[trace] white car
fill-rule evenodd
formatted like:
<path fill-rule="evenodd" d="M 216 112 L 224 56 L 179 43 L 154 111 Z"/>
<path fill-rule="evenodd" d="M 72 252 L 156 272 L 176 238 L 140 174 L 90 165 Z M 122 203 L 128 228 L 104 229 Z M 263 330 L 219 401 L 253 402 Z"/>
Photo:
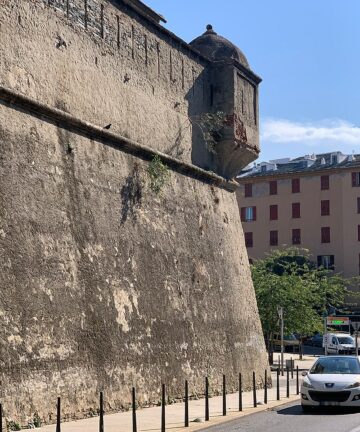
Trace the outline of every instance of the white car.
<path fill-rule="evenodd" d="M 359 358 L 355 356 L 343 356 L 324 356 L 319 358 L 308 372 L 303 373 L 304 377 L 301 386 L 301 404 L 303 411 L 308 411 L 313 407 L 325 406 L 360 407 L 360 365 Z"/>

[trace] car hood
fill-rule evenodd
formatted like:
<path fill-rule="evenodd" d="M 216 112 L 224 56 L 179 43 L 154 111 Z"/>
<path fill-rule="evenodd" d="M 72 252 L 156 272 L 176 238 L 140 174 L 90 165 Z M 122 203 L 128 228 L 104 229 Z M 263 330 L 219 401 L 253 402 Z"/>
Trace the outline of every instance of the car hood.
<path fill-rule="evenodd" d="M 349 385 L 353 384 L 356 382 L 360 382 L 360 375 L 354 374 L 308 374 L 307 378 L 315 389 L 320 390 L 327 390 L 327 391 L 343 389 Z M 330 387 L 326 386 L 326 384 L 334 384 Z"/>

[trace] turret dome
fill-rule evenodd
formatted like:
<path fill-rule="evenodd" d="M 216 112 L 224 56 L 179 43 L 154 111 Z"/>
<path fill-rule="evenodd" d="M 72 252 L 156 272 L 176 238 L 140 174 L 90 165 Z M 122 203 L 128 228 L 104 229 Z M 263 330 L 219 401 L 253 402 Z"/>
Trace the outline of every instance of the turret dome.
<path fill-rule="evenodd" d="M 197 38 L 190 42 L 190 46 L 195 49 L 206 57 L 213 61 L 217 61 L 233 59 L 237 60 L 240 63 L 247 68 L 249 68 L 249 64 L 245 56 L 241 50 L 231 42 L 225 38 L 217 34 L 213 29 L 212 25 L 207 25 L 205 33 Z"/>

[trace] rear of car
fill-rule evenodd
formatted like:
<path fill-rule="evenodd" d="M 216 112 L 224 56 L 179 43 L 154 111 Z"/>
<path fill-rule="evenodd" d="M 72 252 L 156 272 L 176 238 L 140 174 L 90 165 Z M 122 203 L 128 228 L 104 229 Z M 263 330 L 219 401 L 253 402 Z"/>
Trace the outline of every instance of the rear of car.
<path fill-rule="evenodd" d="M 360 365 L 358 357 L 354 356 L 328 356 L 319 358 L 304 378 L 301 387 L 301 404 L 304 412 L 314 407 L 326 406 L 353 407 L 360 408 Z"/>

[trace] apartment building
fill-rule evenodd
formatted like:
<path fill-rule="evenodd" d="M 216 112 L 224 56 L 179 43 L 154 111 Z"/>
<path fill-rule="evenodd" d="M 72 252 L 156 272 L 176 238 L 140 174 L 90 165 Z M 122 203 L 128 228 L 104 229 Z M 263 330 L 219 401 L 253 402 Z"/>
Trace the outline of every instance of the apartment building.
<path fill-rule="evenodd" d="M 340 152 L 323 154 L 303 156 L 295 159 L 283 159 L 263 162 L 243 171 L 237 179 L 240 185 L 237 195 L 248 254 L 250 260 L 263 258 L 266 253 L 275 248 L 294 246 L 310 249 L 313 261 L 318 264 L 342 273 L 346 278 L 360 274 L 360 155 L 345 155 Z M 352 306 L 360 305 L 360 300 L 354 300 Z"/>

